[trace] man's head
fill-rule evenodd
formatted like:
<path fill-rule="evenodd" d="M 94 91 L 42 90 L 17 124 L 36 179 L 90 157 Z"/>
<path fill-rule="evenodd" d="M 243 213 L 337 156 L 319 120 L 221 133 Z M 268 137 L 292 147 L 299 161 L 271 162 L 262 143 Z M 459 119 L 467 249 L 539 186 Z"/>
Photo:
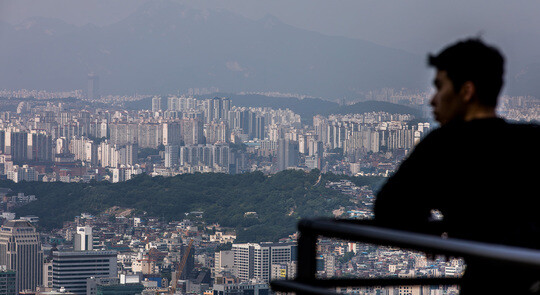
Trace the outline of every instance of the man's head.
<path fill-rule="evenodd" d="M 503 84 L 504 64 L 504 58 L 498 50 L 485 44 L 478 39 L 461 41 L 446 48 L 437 55 L 429 55 L 428 60 L 429 65 L 437 69 L 436 77 L 434 81 L 437 91 L 431 102 L 434 109 L 434 113 L 437 121 L 444 125 L 450 121 L 458 119 L 465 120 L 479 117 L 494 116 L 497 99 Z"/>

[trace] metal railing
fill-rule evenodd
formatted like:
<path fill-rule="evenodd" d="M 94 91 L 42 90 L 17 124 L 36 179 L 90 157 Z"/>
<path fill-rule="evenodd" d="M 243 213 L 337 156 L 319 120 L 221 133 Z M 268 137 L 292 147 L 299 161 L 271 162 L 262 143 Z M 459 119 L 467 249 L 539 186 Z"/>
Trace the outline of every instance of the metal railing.
<path fill-rule="evenodd" d="M 295 280 L 276 280 L 271 282 L 272 291 L 293 292 L 297 294 L 337 294 L 329 288 L 344 287 L 384 286 L 423 285 L 460 285 L 460 278 L 388 278 L 328 279 L 317 279 L 316 274 L 317 241 L 319 236 L 351 240 L 380 245 L 391 246 L 437 254 L 488 261 L 503 265 L 511 265 L 525 268 L 540 269 L 540 251 L 531 249 L 493 244 L 450 238 L 444 238 L 437 236 L 379 227 L 372 225 L 368 222 L 356 223 L 350 220 L 340 220 L 320 218 L 302 219 L 298 225 L 300 236 L 298 242 L 298 266 Z"/>

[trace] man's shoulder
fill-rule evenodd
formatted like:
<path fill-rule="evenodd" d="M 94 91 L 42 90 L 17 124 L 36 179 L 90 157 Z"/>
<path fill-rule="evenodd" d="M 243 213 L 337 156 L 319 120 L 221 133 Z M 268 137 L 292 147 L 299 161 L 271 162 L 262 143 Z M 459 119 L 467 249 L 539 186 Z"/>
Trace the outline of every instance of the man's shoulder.
<path fill-rule="evenodd" d="M 486 119 L 478 119 L 466 122 L 460 121 L 452 122 L 436 129 L 431 132 L 426 138 L 430 137 L 434 139 L 445 138 L 447 137 L 458 136 L 462 137 L 468 134 L 478 135 L 479 133 L 486 134 L 496 133 L 499 135 L 504 135 L 504 133 L 513 134 L 529 133 L 532 134 L 540 132 L 540 125 L 533 123 L 526 123 L 507 121 L 501 118 L 488 118 Z"/>
<path fill-rule="evenodd" d="M 468 149 L 473 146 L 477 147 L 494 145 L 499 146 L 503 146 L 506 144 L 513 144 L 522 145 L 526 142 L 537 141 L 540 136 L 540 125 L 532 123 L 526 123 L 508 122 L 500 118 L 492 118 L 488 119 L 482 119 L 465 122 L 461 121 L 452 122 L 437 128 L 428 133 L 415 148 L 416 152 L 424 153 L 433 150 L 458 152 L 462 149 Z"/>
<path fill-rule="evenodd" d="M 510 129 L 514 130 L 512 131 L 531 133 L 539 133 L 540 131 L 540 125 L 536 123 L 528 123 L 512 122 L 508 122 L 507 124 Z"/>
<path fill-rule="evenodd" d="M 521 144 L 525 144 L 533 142 L 539 142 L 540 134 L 540 125 L 533 123 L 510 122 L 505 122 L 505 124 L 498 130 L 496 130 L 498 135 L 516 143 L 521 142 Z"/>
<path fill-rule="evenodd" d="M 431 131 L 424 136 L 417 146 L 417 148 L 429 147 L 434 145 L 445 144 L 445 142 L 450 141 L 460 132 L 456 127 L 458 126 L 449 126 L 445 125 L 431 130 Z"/>

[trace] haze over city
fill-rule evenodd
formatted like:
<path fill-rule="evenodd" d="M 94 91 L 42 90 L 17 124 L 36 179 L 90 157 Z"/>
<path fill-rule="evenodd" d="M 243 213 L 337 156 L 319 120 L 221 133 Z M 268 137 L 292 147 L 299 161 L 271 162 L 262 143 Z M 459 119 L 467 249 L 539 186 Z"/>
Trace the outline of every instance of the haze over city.
<path fill-rule="evenodd" d="M 538 203 L 534 197 L 540 164 L 537 147 L 540 112 L 540 1 L 323 0 L 0 0 L 0 295 L 268 295 L 296 288 L 328 286 L 317 293 L 379 295 L 456 295 L 487 273 L 503 278 L 485 282 L 482 287 L 510 286 L 515 278 L 523 288 L 521 268 L 509 268 L 514 263 L 538 267 L 538 253 L 518 247 L 538 248 Z M 464 50 L 427 60 L 427 56 L 463 38 Z M 499 53 L 482 42 L 498 47 L 506 57 L 503 91 L 499 94 L 503 63 Z M 371 286 L 347 285 L 341 279 L 357 278 Z M 414 251 L 415 247 L 445 256 Z M 413 278 L 422 280 L 416 285 L 409 284 Z M 511 264 L 497 265 L 497 258 Z"/>
<path fill-rule="evenodd" d="M 533 81 L 539 76 L 539 21 L 535 13 L 540 7 L 535 1 L 506 2 L 502 1 L 454 1 L 450 3 L 427 1 L 296 1 L 90 1 L 15 1 L 3 0 L 0 6 L 0 39 L 4 45 L 0 50 L 2 89 L 26 89 L 66 90 L 84 89 L 84 73 L 95 72 L 101 77 L 103 94 L 153 94 L 182 93 L 191 87 L 216 87 L 225 92 L 258 91 L 290 92 L 331 99 L 344 98 L 354 99 L 366 91 L 384 87 L 429 88 L 429 72 L 425 65 L 426 53 L 437 51 L 449 41 L 472 36 L 480 36 L 501 48 L 508 58 L 507 93 L 527 95 L 540 93 Z M 199 22 L 178 17 L 189 10 L 192 15 L 200 15 L 204 21 Z M 245 24 L 249 24 L 251 31 L 239 30 Z M 205 32 L 209 33 L 202 41 L 196 38 Z M 24 69 L 33 69 L 23 75 L 16 75 Z M 314 36 L 305 30 L 324 34 Z M 264 32 L 269 25 L 278 26 Z M 357 40 L 347 39 L 327 36 L 340 36 Z M 153 27 L 156 31 L 148 31 L 146 27 Z M 35 30 L 32 25 L 44 28 Z"/>

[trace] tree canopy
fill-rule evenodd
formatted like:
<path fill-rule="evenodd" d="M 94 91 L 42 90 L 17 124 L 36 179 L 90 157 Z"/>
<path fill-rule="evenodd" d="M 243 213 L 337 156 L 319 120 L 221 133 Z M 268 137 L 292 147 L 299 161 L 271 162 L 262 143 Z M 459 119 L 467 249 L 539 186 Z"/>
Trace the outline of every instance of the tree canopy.
<path fill-rule="evenodd" d="M 145 212 L 150 216 L 161 216 L 169 220 L 182 220 L 188 212 L 203 211 L 203 219 L 207 224 L 218 223 L 222 226 L 236 229 L 238 241 L 274 241 L 296 232 L 296 222 L 302 217 L 315 216 L 331 216 L 332 210 L 345 206 L 351 206 L 350 197 L 323 186 L 327 180 L 334 181 L 340 176 L 330 174 L 321 176 L 323 180 L 318 185 L 319 170 L 314 170 L 308 173 L 302 171 L 289 170 L 268 176 L 260 172 L 232 175 L 216 173 L 207 173 L 185 174 L 172 177 L 151 177 L 147 175 L 140 175 L 129 181 L 120 183 L 96 182 L 89 183 L 33 182 L 14 183 L 10 181 L 0 181 L 0 187 L 8 187 L 15 191 L 35 195 L 39 199 L 15 210 L 18 216 L 35 215 L 40 217 L 40 225 L 46 229 L 60 228 L 64 221 L 72 220 L 83 212 L 98 214 L 113 206 L 136 209 L 134 214 L 141 214 Z M 379 179 L 370 180 L 358 181 L 358 183 L 367 184 L 379 183 Z M 246 212 L 256 212 L 255 216 Z"/>

